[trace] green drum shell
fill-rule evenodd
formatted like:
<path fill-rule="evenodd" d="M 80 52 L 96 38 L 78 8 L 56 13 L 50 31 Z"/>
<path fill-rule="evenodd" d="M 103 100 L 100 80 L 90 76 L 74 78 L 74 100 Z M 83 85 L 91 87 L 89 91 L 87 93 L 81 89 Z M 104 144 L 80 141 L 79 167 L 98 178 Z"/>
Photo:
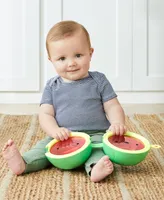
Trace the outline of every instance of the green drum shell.
<path fill-rule="evenodd" d="M 56 167 L 60 168 L 61 169 L 67 170 L 79 167 L 80 166 L 86 162 L 86 161 L 89 157 L 91 153 L 92 149 L 91 145 L 88 145 L 84 150 L 76 154 L 69 156 L 68 154 L 68 157 L 64 158 L 55 158 L 47 157 L 50 162 Z"/>
<path fill-rule="evenodd" d="M 119 152 L 121 151 L 112 148 L 105 144 L 104 143 L 103 149 L 106 155 L 108 155 L 111 161 L 117 164 L 121 165 L 125 165 L 129 166 L 131 165 L 135 165 L 139 163 L 144 160 L 148 153 L 148 151 L 143 153 L 136 154 L 132 154 L 124 152 Z"/>

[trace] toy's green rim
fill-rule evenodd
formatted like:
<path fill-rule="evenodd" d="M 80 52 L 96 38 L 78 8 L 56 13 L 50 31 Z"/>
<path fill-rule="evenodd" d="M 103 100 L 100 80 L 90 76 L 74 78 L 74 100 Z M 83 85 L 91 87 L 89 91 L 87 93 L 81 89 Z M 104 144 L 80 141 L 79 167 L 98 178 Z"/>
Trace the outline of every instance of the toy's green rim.
<path fill-rule="evenodd" d="M 131 132 L 127 132 L 123 135 L 133 137 L 140 140 L 144 145 L 145 147 L 143 149 L 139 150 L 129 150 L 121 149 L 115 146 L 108 141 L 108 138 L 114 135 L 113 134 L 113 133 L 109 131 L 110 132 L 105 133 L 103 137 L 103 142 L 107 145 L 111 147 L 113 149 L 117 150 L 117 151 L 126 153 L 131 154 L 137 154 L 144 153 L 150 150 L 151 145 L 150 144 L 148 140 L 142 136 L 138 134 Z"/>
<path fill-rule="evenodd" d="M 46 145 L 47 152 L 44 154 L 48 157 L 57 159 L 61 158 L 59 159 L 63 158 L 70 157 L 76 154 L 77 154 L 82 151 L 91 143 L 90 136 L 88 134 L 80 132 L 72 132 L 70 135 L 70 137 L 78 136 L 83 138 L 85 139 L 85 143 L 80 149 L 76 150 L 76 153 L 74 152 L 68 154 L 62 155 L 55 155 L 50 152 L 51 147 L 56 143 L 60 141 L 55 139 L 54 139 L 49 143 Z"/>

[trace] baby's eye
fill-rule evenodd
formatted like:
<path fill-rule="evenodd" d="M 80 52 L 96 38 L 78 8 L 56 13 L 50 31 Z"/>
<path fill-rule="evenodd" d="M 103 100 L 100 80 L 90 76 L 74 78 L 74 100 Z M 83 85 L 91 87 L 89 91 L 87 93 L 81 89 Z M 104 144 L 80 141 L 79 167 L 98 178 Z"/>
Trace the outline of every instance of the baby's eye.
<path fill-rule="evenodd" d="M 63 57 L 59 58 L 60 61 L 64 61 L 65 59 L 65 57 Z"/>
<path fill-rule="evenodd" d="M 76 57 L 79 58 L 83 55 L 80 54 L 76 54 Z"/>

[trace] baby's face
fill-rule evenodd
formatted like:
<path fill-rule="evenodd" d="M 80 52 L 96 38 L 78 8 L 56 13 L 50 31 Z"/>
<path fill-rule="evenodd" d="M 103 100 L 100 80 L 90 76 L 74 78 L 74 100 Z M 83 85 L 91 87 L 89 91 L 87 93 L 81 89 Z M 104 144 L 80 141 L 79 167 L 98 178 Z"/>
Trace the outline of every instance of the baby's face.
<path fill-rule="evenodd" d="M 56 41 L 50 43 L 49 45 L 50 59 L 54 66 L 58 75 L 62 77 L 64 81 L 73 81 L 81 79 L 88 76 L 88 72 L 90 65 L 91 58 L 93 51 L 93 49 L 89 47 L 85 34 L 81 31 L 79 31 L 70 36 L 68 36 L 63 39 Z"/>

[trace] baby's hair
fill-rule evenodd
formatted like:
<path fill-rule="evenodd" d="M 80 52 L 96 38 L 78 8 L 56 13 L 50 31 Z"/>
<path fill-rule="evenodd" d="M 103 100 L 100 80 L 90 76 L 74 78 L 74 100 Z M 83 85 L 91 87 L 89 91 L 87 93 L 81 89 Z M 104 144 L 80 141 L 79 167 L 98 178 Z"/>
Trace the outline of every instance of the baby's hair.
<path fill-rule="evenodd" d="M 48 33 L 46 40 L 46 47 L 48 55 L 50 58 L 49 49 L 49 43 L 53 41 L 57 41 L 66 37 L 69 36 L 73 35 L 74 33 L 80 30 L 82 30 L 86 36 L 86 38 L 88 43 L 89 49 L 91 46 L 90 37 L 88 32 L 83 25 L 80 24 L 74 21 L 62 21 L 58 23 L 53 26 Z"/>

